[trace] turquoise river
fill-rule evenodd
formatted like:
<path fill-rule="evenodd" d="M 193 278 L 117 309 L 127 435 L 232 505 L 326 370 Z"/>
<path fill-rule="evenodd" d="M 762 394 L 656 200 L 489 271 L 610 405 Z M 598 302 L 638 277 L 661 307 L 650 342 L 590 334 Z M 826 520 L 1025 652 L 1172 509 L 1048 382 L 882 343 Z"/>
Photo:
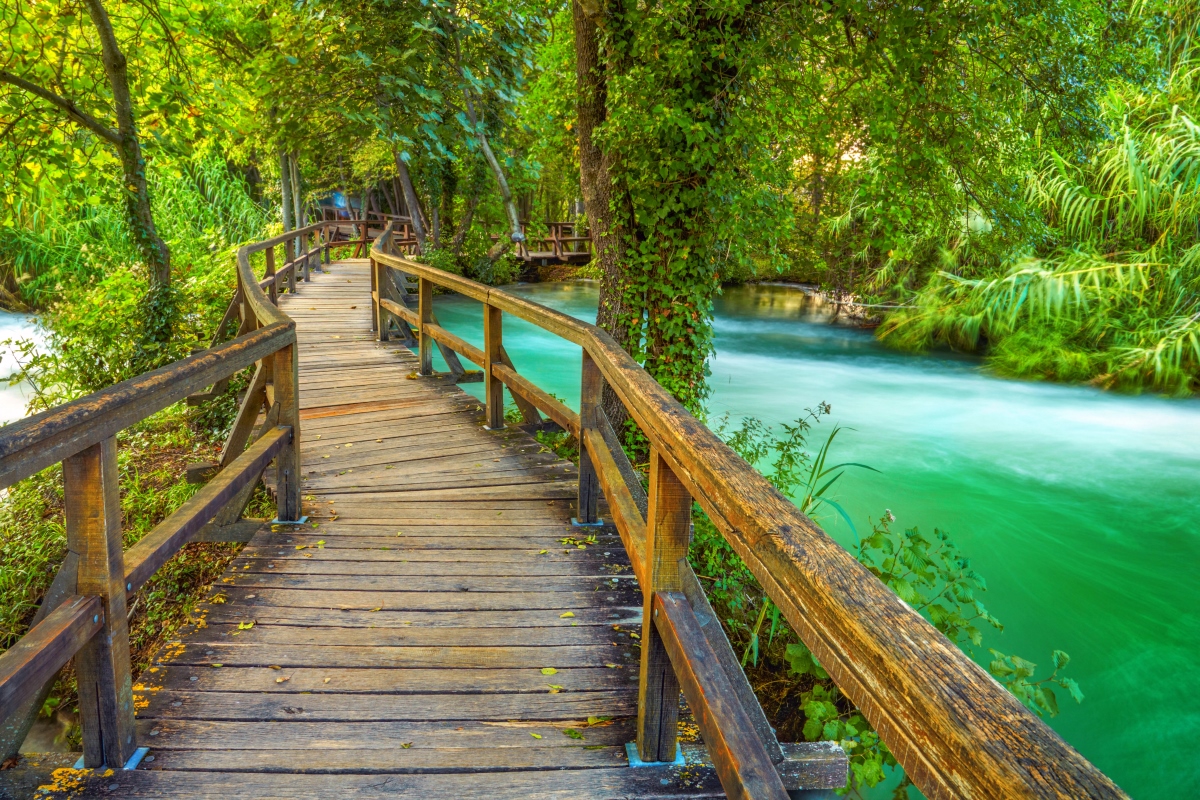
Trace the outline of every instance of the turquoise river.
<path fill-rule="evenodd" d="M 792 420 L 822 401 L 833 407 L 822 428 L 837 424 L 851 428 L 838 436 L 834 459 L 866 463 L 881 472 L 848 471 L 836 496 L 861 531 L 890 508 L 900 525 L 947 529 L 989 584 L 983 599 L 1006 630 L 985 633 L 985 647 L 1020 655 L 1045 667 L 1054 648 L 1072 657 L 1067 674 L 1077 678 L 1086 697 L 1080 706 L 1063 697 L 1062 713 L 1049 724 L 1138 800 L 1195 797 L 1200 778 L 1200 577 L 1200 401 L 1110 394 L 1091 388 L 1005 380 L 989 375 L 977 360 L 946 354 L 912 356 L 883 348 L 868 331 L 831 325 L 802 291 L 777 285 L 729 289 L 717 302 L 709 416 L 756 417 L 775 425 Z M 506 315 L 504 342 L 518 369 L 543 387 L 577 404 L 580 366 L 579 349 Z M 595 320 L 596 286 L 579 282 L 519 285 L 512 291 L 582 319 Z M 434 303 L 443 326 L 481 345 L 481 307 L 458 296 L 438 296 Z M 839 542 L 852 544 L 854 533 L 833 515 L 820 521 Z"/>

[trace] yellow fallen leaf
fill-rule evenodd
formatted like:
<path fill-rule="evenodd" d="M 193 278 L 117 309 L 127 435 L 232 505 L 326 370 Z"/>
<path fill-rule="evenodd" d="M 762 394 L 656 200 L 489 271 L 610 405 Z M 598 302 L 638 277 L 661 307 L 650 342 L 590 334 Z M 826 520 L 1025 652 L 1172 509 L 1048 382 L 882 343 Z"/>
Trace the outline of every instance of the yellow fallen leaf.
<path fill-rule="evenodd" d="M 548 550 L 544 549 L 543 549 L 539 551 L 539 555 L 548 553 Z"/>
<path fill-rule="evenodd" d="M 269 665 L 268 669 L 277 670 L 281 670 L 282 668 L 281 666 L 277 665 Z"/>
<path fill-rule="evenodd" d="M 382 607 L 377 607 L 369 610 L 371 612 L 377 612 L 382 610 Z"/>
<path fill-rule="evenodd" d="M 531 737 L 535 738 L 536 739 L 541 739 L 543 738 L 540 734 L 532 732 L 530 732 Z"/>
<path fill-rule="evenodd" d="M 349 448 L 353 446 L 353 444 L 351 443 L 346 443 L 344 446 L 347 448 Z"/>
<path fill-rule="evenodd" d="M 403 749 L 408 749 L 412 748 L 413 744 L 412 742 L 407 742 L 409 743 L 403 743 L 399 746 Z"/>
<path fill-rule="evenodd" d="M 329 683 L 331 680 L 331 678 L 327 677 L 325 679 L 324 677 L 323 683 Z"/>
<path fill-rule="evenodd" d="M 276 683 L 279 684 L 290 681 L 291 676 L 283 676 L 276 679 Z"/>
<path fill-rule="evenodd" d="M 223 667 L 223 663 L 213 663 L 209 665 L 214 668 L 219 668 Z"/>
<path fill-rule="evenodd" d="M 557 673 L 557 669 L 551 667 L 541 668 L 541 674 L 546 675 L 552 675 Z"/>
<path fill-rule="evenodd" d="M 297 550 L 302 550 L 307 549 L 308 545 L 298 545 L 294 548 Z"/>
<path fill-rule="evenodd" d="M 571 618 L 575 616 L 573 612 L 568 611 L 560 615 L 560 618 Z"/>
<path fill-rule="evenodd" d="M 316 545 L 319 549 L 323 549 L 325 542 L 324 540 L 317 540 Z"/>
<path fill-rule="evenodd" d="M 239 630 L 247 630 L 252 629 L 255 625 L 255 621 L 248 621 L 244 622 L 239 622 L 238 627 Z"/>

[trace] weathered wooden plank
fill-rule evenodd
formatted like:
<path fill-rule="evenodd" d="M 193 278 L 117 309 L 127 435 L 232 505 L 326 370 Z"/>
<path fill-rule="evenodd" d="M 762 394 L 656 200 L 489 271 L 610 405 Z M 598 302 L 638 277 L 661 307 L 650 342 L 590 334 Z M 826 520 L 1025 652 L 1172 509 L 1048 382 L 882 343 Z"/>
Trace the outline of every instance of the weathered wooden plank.
<path fill-rule="evenodd" d="M 519 593 L 526 594 L 534 590 L 550 592 L 579 592 L 598 589 L 609 590 L 633 591 L 636 585 L 633 576 L 539 576 L 536 586 L 525 576 L 512 577 L 492 576 L 400 576 L 378 575 L 324 575 L 280 573 L 268 566 L 261 571 L 245 571 L 237 576 L 237 585 L 242 588 L 299 588 L 324 591 L 405 592 Z"/>
<path fill-rule="evenodd" d="M 235 599 L 228 603 L 212 606 L 205 617 L 207 625 L 238 624 L 251 619 L 262 625 L 286 625 L 304 627 L 388 628 L 409 625 L 422 628 L 443 627 L 453 628 L 464 627 L 538 628 L 562 626 L 561 609 L 540 609 L 512 611 L 486 611 L 471 609 L 456 611 L 382 610 L 378 612 L 351 609 L 332 611 L 327 608 L 300 608 L 289 606 L 276 606 L 269 603 Z M 570 621 L 582 626 L 604 625 L 611 631 L 614 625 L 622 629 L 614 632 L 618 639 L 627 641 L 626 629 L 641 630 L 641 606 L 603 606 L 572 609 L 574 616 Z"/>
<path fill-rule="evenodd" d="M 730 798 L 771 798 L 785 800 L 788 796 L 782 782 L 717 659 L 711 650 L 683 594 L 675 592 L 655 592 L 652 597 L 652 613 L 646 617 L 661 635 L 661 640 L 699 727 L 723 787 Z M 655 491 L 651 490 L 651 503 L 656 504 Z"/>
<path fill-rule="evenodd" d="M 654 623 L 654 597 L 656 592 L 682 590 L 679 561 L 686 558 L 689 546 L 692 501 L 686 490 L 653 449 L 650 455 L 650 482 L 648 523 L 646 528 L 645 557 L 641 571 L 641 585 L 644 599 L 639 688 L 637 743 L 641 759 L 650 762 L 670 762 L 675 760 L 680 686 L 665 644 Z"/>
<path fill-rule="evenodd" d="M 0 720 L 8 721 L 25 707 L 30 696 L 38 692 L 75 654 L 83 645 L 102 629 L 102 605 L 99 597 L 74 595 L 69 597 L 43 619 L 31 628 L 27 634 L 0 656 Z"/>
<path fill-rule="evenodd" d="M 578 721 L 593 716 L 628 716 L 636 711 L 636 695 L 631 692 L 578 692 L 570 693 L 450 695 L 344 694 L 277 695 L 240 692 L 192 692 L 175 691 L 154 693 L 139 714 L 141 720 L 180 720 L 185 719 L 239 721 L 375 722 L 498 721 L 513 720 Z M 338 674 L 331 672 L 331 684 Z M 279 670 L 277 676 L 290 677 Z"/>
<path fill-rule="evenodd" d="M 173 664 L 207 668 L 214 664 L 245 667 L 279 665 L 285 668 L 295 667 L 462 668 L 532 668 L 601 667 L 611 663 L 620 668 L 636 668 L 636 658 L 619 647 L 599 645 L 528 647 L 500 646 L 488 647 L 354 646 L 350 645 L 325 647 L 275 644 L 267 648 L 215 643 L 185 644 L 184 651 L 173 659 Z"/>
<path fill-rule="evenodd" d="M 330 693 L 335 695 L 405 693 L 418 697 L 429 693 L 446 695 L 549 694 L 552 685 L 562 687 L 559 694 L 625 691 L 636 693 L 629 671 L 602 667 L 561 668 L 552 676 L 543 675 L 540 668 L 513 669 L 495 668 L 410 668 L 402 669 L 291 667 L 285 676 L 281 671 L 261 666 L 199 669 L 170 665 L 156 668 L 154 674 L 144 674 L 135 691 L 150 693 L 163 690 L 253 692 L 287 695 Z"/>
<path fill-rule="evenodd" d="M 155 750 L 154 770 L 178 770 L 362 775 L 367 774 L 457 773 L 480 774 L 480 782 L 491 781 L 483 775 L 498 772 L 541 769 L 560 770 L 626 766 L 627 756 L 623 747 L 609 745 L 583 746 L 562 746 L 555 748 L 478 748 L 468 754 L 457 748 L 418 748 L 414 747 L 395 751 L 365 750 L 231 750 L 225 751 Z"/>
<path fill-rule="evenodd" d="M 0 759 L 7 760 L 17 755 L 53 687 L 53 677 L 44 681 L 40 688 L 26 693 L 26 700 L 11 710 L 0 713 Z M 68 551 L 53 581 L 42 597 L 39 607 L 31 622 L 31 628 L 39 623 L 74 593 L 77 581 L 78 556 Z"/>
<path fill-rule="evenodd" d="M 474 626 L 469 623 L 457 626 L 426 627 L 402 624 L 409 621 L 380 621 L 373 627 L 303 627 L 292 625 L 275 626 L 248 614 L 236 624 L 211 624 L 188 635 L 189 644 L 225 644 L 242 647 L 282 644 L 321 647 L 352 646 L 423 647 L 526 647 L 602 645 L 627 647 L 632 643 L 628 637 L 622 637 L 608 625 L 578 625 L 549 611 L 541 627 L 503 628 Z M 237 626 L 256 621 L 255 627 L 247 629 Z"/>
<path fill-rule="evenodd" d="M 603 559 L 551 560 L 534 552 L 521 559 L 492 560 L 473 557 L 469 560 L 435 562 L 415 561 L 325 559 L 326 552 L 323 548 L 315 553 L 297 553 L 311 557 L 279 558 L 264 556 L 237 559 L 230 568 L 238 575 L 266 572 L 268 563 L 272 563 L 271 573 L 301 576 L 335 576 L 438 577 L 457 576 L 468 577 L 573 577 L 607 581 L 618 575 L 613 566 L 621 569 L 624 565 L 610 565 Z M 362 553 L 363 559 L 376 553 Z"/>
<path fill-rule="evenodd" d="M 535 594 L 516 592 L 420 592 L 342 591 L 243 587 L 239 585 L 226 585 L 220 590 L 231 598 L 244 598 L 246 594 L 255 594 L 257 600 L 279 606 L 337 609 L 342 608 L 368 610 L 375 608 L 410 611 L 462 611 L 475 610 L 490 611 L 546 609 L 565 611 L 591 607 L 624 606 L 636 603 L 636 594 L 629 589 L 577 592 L 547 592 Z"/>
<path fill-rule="evenodd" d="M 67 458 L 63 463 L 64 513 L 68 549 L 78 556 L 76 593 L 98 597 L 102 608 L 98 621 L 102 629 L 81 644 L 74 661 L 77 680 L 85 766 L 92 768 L 108 765 L 115 768 L 123 766 L 136 748 L 127 614 L 116 440 L 112 436 Z"/>
<path fill-rule="evenodd" d="M 394 721 L 388 723 L 347 721 L 336 724 L 336 737 L 329 736 L 334 726 L 326 722 L 294 721 L 284 726 L 274 721 L 247 721 L 160 719 L 139 721 L 139 733 L 160 732 L 153 738 L 155 747 L 168 745 L 173 749 L 206 750 L 286 750 L 324 747 L 331 750 L 371 749 L 375 750 L 400 749 L 400 745 L 411 743 L 413 747 L 454 747 L 478 749 L 526 748 L 533 749 L 555 749 L 565 746 L 583 747 L 591 745 L 622 746 L 632 732 L 628 720 L 613 720 L 613 724 L 583 731 L 584 740 L 574 740 L 563 734 L 564 729 L 586 727 L 586 718 L 573 720 L 515 720 L 502 722 L 462 720 L 451 726 L 442 722 Z M 539 733 L 541 739 L 531 737 L 530 732 Z"/>
<path fill-rule="evenodd" d="M 197 798 L 253 798 L 257 800 L 317 800 L 348 795 L 365 800 L 405 798 L 424 800 L 433 797 L 468 797 L 480 792 L 480 778 L 470 774 L 360 775 L 317 775 L 138 770 L 112 778 L 93 777 L 85 792 L 103 793 L 108 785 L 116 785 L 119 796 L 128 798 L 169 797 L 190 800 Z M 684 780 L 677 771 L 652 768 L 632 770 L 626 766 L 607 769 L 572 769 L 552 773 L 542 770 L 503 772 L 487 775 L 486 795 L 495 800 L 559 800 L 565 797 L 581 800 L 610 800 L 617 798 L 723 797 L 712 771 L 699 767 Z"/>

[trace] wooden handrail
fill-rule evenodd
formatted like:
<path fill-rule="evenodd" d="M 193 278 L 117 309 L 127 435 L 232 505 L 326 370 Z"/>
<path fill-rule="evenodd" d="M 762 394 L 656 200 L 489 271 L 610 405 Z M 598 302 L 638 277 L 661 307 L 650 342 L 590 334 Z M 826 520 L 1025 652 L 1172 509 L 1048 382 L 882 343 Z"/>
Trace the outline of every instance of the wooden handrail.
<path fill-rule="evenodd" d="M 295 340 L 294 324 L 284 317 L 277 322 L 172 364 L 127 380 L 87 396 L 15 422 L 0 429 L 0 488 L 8 486 L 103 440 L 199 390 L 241 370 Z"/>
<path fill-rule="evenodd" d="M 15 644 L 0 656 L 0 720 L 6 719 L 21 708 L 26 698 L 57 673 L 86 642 L 101 629 L 103 621 L 101 601 L 97 596 L 85 597 L 76 595 L 67 598 L 55 609 Z"/>
<path fill-rule="evenodd" d="M 930 798 L 1122 798 L 1122 791 L 920 615 L 900 599 L 668 393 L 602 329 L 500 290 L 385 252 L 380 237 L 370 255 L 378 263 L 503 310 L 583 348 L 659 454 L 743 560 L 826 671 L 875 728 L 917 786 Z M 639 522 L 617 491 L 607 495 L 629 519 L 617 525 L 623 535 Z M 583 446 L 602 461 L 602 440 L 585 429 Z M 635 546 L 629 553 L 641 578 L 645 568 Z"/>

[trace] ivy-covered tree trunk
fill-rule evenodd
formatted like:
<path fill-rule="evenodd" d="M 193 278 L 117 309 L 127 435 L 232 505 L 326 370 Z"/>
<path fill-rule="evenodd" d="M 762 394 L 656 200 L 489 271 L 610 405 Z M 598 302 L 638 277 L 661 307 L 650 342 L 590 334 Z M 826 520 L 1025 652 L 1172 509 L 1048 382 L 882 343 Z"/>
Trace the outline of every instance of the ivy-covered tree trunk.
<path fill-rule="evenodd" d="M 617 224 L 612 211 L 613 185 L 603 150 L 594 138 L 608 115 L 605 66 L 600 58 L 597 24 L 600 12 L 596 0 L 573 0 L 575 38 L 577 93 L 577 132 L 579 145 L 581 188 L 596 260 L 601 272 L 597 325 L 606 331 L 627 350 L 631 350 L 633 330 L 626 311 L 623 228 Z"/>
<path fill-rule="evenodd" d="M 738 71 L 735 59 L 747 41 L 753 8 L 711 8 L 673 0 L 649 17 L 616 1 L 590 8 L 595 0 L 574 1 L 582 188 L 603 277 L 598 321 L 677 399 L 699 412 L 707 395 L 707 359 L 712 346 L 712 300 L 719 286 L 715 265 L 721 242 L 722 180 L 740 160 L 740 145 L 726 134 L 728 120 L 737 113 Z"/>

